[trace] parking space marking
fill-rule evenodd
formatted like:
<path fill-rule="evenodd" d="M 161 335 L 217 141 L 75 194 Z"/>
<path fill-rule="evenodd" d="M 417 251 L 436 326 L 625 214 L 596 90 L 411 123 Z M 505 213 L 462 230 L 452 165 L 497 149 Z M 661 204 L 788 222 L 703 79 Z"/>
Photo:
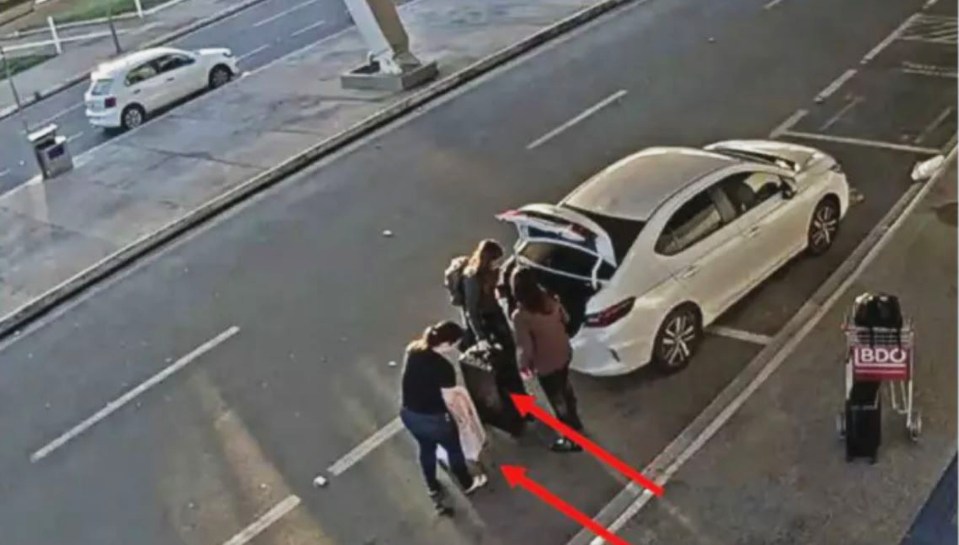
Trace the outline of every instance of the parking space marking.
<path fill-rule="evenodd" d="M 252 25 L 255 28 L 269 23 L 285 16 L 293 12 L 316 2 L 319 0 L 307 0 L 302 2 L 257 22 Z"/>
<path fill-rule="evenodd" d="M 949 67 L 933 65 L 914 63 L 905 60 L 902 64 L 901 72 L 908 74 L 929 76 L 950 79 L 957 79 L 957 73 L 953 67 Z"/>
<path fill-rule="evenodd" d="M 300 505 L 301 500 L 298 496 L 290 495 L 271 509 L 239 533 L 222 545 L 244 545 L 249 542 L 265 530 L 274 523 Z"/>
<path fill-rule="evenodd" d="M 240 62 L 250 57 L 271 47 L 271 44 L 267 44 L 256 48 L 244 54 L 237 57 L 237 62 Z"/>
<path fill-rule="evenodd" d="M 948 106 L 929 124 L 928 124 L 914 140 L 914 144 L 920 144 L 950 116 L 953 112 L 952 106 Z"/>
<path fill-rule="evenodd" d="M 820 126 L 820 130 L 826 130 L 837 122 L 847 113 L 864 100 L 861 96 L 853 96 L 838 112 L 827 120 L 824 124 Z"/>
<path fill-rule="evenodd" d="M 120 409 L 137 397 L 163 381 L 181 369 L 230 338 L 240 331 L 237 326 L 232 326 L 212 339 L 206 342 L 150 378 L 109 403 L 104 407 L 48 444 L 39 449 L 30 456 L 30 462 L 35 463 L 43 459 Z"/>
<path fill-rule="evenodd" d="M 913 41 L 945 45 L 954 45 L 957 41 L 957 29 L 959 29 L 959 21 L 953 16 L 922 15 L 898 38 L 905 41 Z"/>
<path fill-rule="evenodd" d="M 939 0 L 927 0 L 921 9 L 925 10 L 929 9 L 935 5 L 938 1 Z"/>
<path fill-rule="evenodd" d="M 800 109 L 795 112 L 788 118 L 778 126 L 771 131 L 769 136 L 774 139 L 779 137 L 797 123 L 808 114 L 807 110 Z"/>
<path fill-rule="evenodd" d="M 547 142 L 560 134 L 591 116 L 607 106 L 615 102 L 627 94 L 627 90 L 619 90 L 571 119 L 527 145 L 527 150 L 532 150 Z"/>
<path fill-rule="evenodd" d="M 321 26 L 325 24 L 325 21 L 321 20 L 313 24 L 307 26 L 296 31 L 291 34 L 291 37 L 295 37 L 301 34 L 308 32 Z"/>
<path fill-rule="evenodd" d="M 938 155 L 942 150 L 931 148 L 857 138 L 795 131 L 784 131 L 783 135 L 802 139 L 806 139 L 861 146 L 882 149 L 907 152 L 930 155 Z"/>
<path fill-rule="evenodd" d="M 707 332 L 717 335 L 754 344 L 762 345 L 766 345 L 770 343 L 773 338 L 769 336 L 729 327 L 713 325 L 707 328 Z"/>
<path fill-rule="evenodd" d="M 362 442 L 328 468 L 328 472 L 333 476 L 337 476 L 341 475 L 382 444 L 391 438 L 404 428 L 400 419 L 397 417 Z"/>
<path fill-rule="evenodd" d="M 772 0 L 765 4 L 763 8 L 763 9 L 768 10 L 772 9 L 782 2 L 784 0 Z"/>
<path fill-rule="evenodd" d="M 2 169 L 4 170 L 0 171 L 0 177 L 2 177 L 6 175 L 10 172 L 10 169 L 8 168 L 6 169 Z"/>
<path fill-rule="evenodd" d="M 894 42 L 911 24 L 921 16 L 917 13 L 908 18 L 882 41 L 865 55 L 861 61 L 861 64 L 866 64 L 881 53 L 884 49 Z"/>
<path fill-rule="evenodd" d="M 815 97 L 816 102 L 821 102 L 828 98 L 842 87 L 849 80 L 856 75 L 857 71 L 856 69 L 849 69 L 832 82 Z"/>

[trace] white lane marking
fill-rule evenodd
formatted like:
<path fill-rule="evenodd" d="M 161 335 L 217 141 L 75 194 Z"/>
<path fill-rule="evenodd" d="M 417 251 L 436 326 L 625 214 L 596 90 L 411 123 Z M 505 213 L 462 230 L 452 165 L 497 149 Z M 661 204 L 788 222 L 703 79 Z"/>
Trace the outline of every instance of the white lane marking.
<path fill-rule="evenodd" d="M 328 468 L 328 472 L 333 476 L 337 476 L 341 475 L 367 455 L 396 434 L 403 429 L 403 425 L 400 419 L 397 417 L 358 445 L 344 456 L 335 462 Z"/>
<path fill-rule="evenodd" d="M 254 55 L 271 47 L 271 44 L 267 44 L 256 48 L 248 52 L 237 57 L 237 62 L 240 62 Z"/>
<path fill-rule="evenodd" d="M 937 128 L 952 114 L 953 110 L 952 106 L 948 106 L 929 124 L 921 132 L 914 140 L 914 144 L 920 144 Z"/>
<path fill-rule="evenodd" d="M 66 114 L 74 110 L 79 109 L 84 107 L 84 103 L 80 102 L 82 103 L 64 109 L 45 119 L 37 123 L 37 125 L 45 125 Z"/>
<path fill-rule="evenodd" d="M 251 26 L 255 28 L 269 23 L 280 18 L 309 5 L 317 2 L 319 0 L 307 0 L 302 2 L 259 21 Z"/>
<path fill-rule="evenodd" d="M 774 139 L 779 137 L 797 123 L 808 114 L 807 110 L 800 109 L 795 112 L 788 118 L 770 132 L 770 138 Z"/>
<path fill-rule="evenodd" d="M 324 25 L 326 21 L 320 20 L 319 21 L 294 32 L 289 36 L 294 37 L 299 35 L 310 31 Z"/>
<path fill-rule="evenodd" d="M 771 1 L 764 5 L 762 9 L 769 10 L 775 7 L 783 1 L 784 0 L 771 0 Z"/>
<path fill-rule="evenodd" d="M 34 464 L 46 457 L 118 410 L 138 396 L 172 375 L 204 354 L 236 334 L 240 329 L 236 326 L 232 326 L 212 339 L 201 345 L 169 366 L 111 402 L 91 416 L 69 430 L 31 455 L 30 459 Z"/>
<path fill-rule="evenodd" d="M 903 67 L 901 71 L 908 74 L 913 74 L 955 79 L 958 75 L 954 69 L 955 67 L 942 66 L 931 64 L 924 64 L 905 61 L 902 64 Z"/>
<path fill-rule="evenodd" d="M 627 94 L 627 90 L 619 90 L 601 101 L 590 107 L 581 113 L 539 138 L 530 143 L 526 149 L 531 150 L 536 148 L 589 117 L 609 105 L 618 100 Z"/>
<path fill-rule="evenodd" d="M 857 69 L 849 69 L 832 82 L 815 97 L 816 102 L 823 101 L 832 95 L 848 81 L 857 74 Z"/>
<path fill-rule="evenodd" d="M 807 321 L 776 353 L 763 367 L 758 375 L 732 400 L 654 481 L 663 487 L 680 467 L 705 445 L 713 436 L 792 353 L 858 279 L 862 273 L 876 258 L 935 184 L 926 182 L 920 189 L 907 191 L 873 230 L 881 229 L 887 224 L 891 214 L 906 200 L 910 202 L 881 235 L 852 272 L 823 303 L 816 308 L 815 303 L 807 302 L 797 315 L 809 308 L 815 308 Z M 639 496 L 628 508 L 607 527 L 610 532 L 616 533 L 646 505 L 653 496 L 648 490 L 640 487 L 635 483 L 631 483 L 624 490 Z M 681 433 L 660 455 L 677 450 L 679 440 L 685 434 Z M 597 538 L 590 541 L 591 545 L 602 545 L 604 540 Z M 579 536 L 574 536 L 568 545 L 576 543 Z M 867 236 L 860 244 L 867 244 L 871 237 Z M 950 158 L 955 159 L 955 148 L 950 153 Z M 654 460 L 649 467 L 655 466 L 658 460 Z M 642 473 L 651 474 L 648 468 Z"/>
<path fill-rule="evenodd" d="M 298 506 L 301 502 L 300 498 L 294 495 L 290 495 L 232 538 L 222 545 L 244 545 L 249 542 L 273 524 Z"/>
<path fill-rule="evenodd" d="M 784 135 L 797 138 L 815 140 L 853 145 L 898 151 L 936 155 L 940 154 L 941 150 L 936 149 L 902 144 L 879 141 L 849 137 L 845 137 L 794 131 L 784 131 Z"/>
<path fill-rule="evenodd" d="M 241 15 L 247 15 L 254 11 L 254 9 L 266 5 L 270 1 L 274 0 L 266 0 L 256 4 L 243 9 L 239 9 L 239 10 L 221 19 L 210 24 L 207 28 L 218 25 L 231 20 Z"/>
<path fill-rule="evenodd" d="M 71 142 L 84 134 L 84 131 L 80 131 L 76 133 L 67 137 L 67 142 Z"/>
<path fill-rule="evenodd" d="M 881 42 L 866 54 L 861 61 L 861 64 L 867 64 L 894 41 L 916 20 L 921 16 L 918 13 L 911 16 L 907 19 Z"/>
<path fill-rule="evenodd" d="M 936 4 L 938 0 L 927 0 L 923 6 L 922 9 L 924 10 L 928 9 L 932 7 Z"/>
<path fill-rule="evenodd" d="M 760 345 L 767 345 L 772 341 L 772 337 L 734 328 L 714 325 L 707 328 L 707 332 L 717 335 L 733 339 Z"/>
<path fill-rule="evenodd" d="M 10 169 L 6 168 L 8 169 L 2 169 L 4 170 L 0 171 L 0 177 L 2 177 L 6 175 L 10 172 Z"/>
<path fill-rule="evenodd" d="M 826 130 L 837 122 L 847 113 L 864 100 L 861 96 L 854 96 L 851 100 L 831 117 L 822 125 L 820 126 L 820 130 Z"/>

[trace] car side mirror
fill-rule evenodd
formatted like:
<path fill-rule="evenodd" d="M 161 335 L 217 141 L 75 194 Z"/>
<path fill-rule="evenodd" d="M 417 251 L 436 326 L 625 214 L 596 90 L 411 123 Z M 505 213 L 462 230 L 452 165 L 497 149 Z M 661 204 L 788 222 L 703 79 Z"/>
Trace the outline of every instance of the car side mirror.
<path fill-rule="evenodd" d="M 780 186 L 780 192 L 783 198 L 787 200 L 791 199 L 795 196 L 796 192 L 794 188 L 787 182 L 783 181 Z"/>

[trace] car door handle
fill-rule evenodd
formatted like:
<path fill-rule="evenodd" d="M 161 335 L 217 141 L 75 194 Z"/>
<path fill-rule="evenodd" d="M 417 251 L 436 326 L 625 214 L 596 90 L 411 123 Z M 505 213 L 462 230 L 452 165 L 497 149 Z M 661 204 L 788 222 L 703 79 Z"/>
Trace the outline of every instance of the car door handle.
<path fill-rule="evenodd" d="M 680 273 L 679 278 L 682 279 L 687 279 L 692 277 L 696 275 L 699 270 L 699 266 L 690 266 L 685 269 Z"/>
<path fill-rule="evenodd" d="M 136 94 L 135 95 L 140 93 L 142 91 L 139 89 L 135 90 L 134 90 L 132 94 Z"/>
<path fill-rule="evenodd" d="M 743 234 L 748 238 L 751 238 L 757 235 L 761 230 L 762 229 L 758 226 L 754 226 L 750 228 Z"/>

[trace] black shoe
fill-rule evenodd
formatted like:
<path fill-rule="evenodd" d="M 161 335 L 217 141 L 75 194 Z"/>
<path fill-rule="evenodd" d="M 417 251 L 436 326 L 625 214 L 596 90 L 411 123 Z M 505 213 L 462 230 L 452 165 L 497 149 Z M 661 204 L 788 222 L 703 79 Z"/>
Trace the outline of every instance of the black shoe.
<path fill-rule="evenodd" d="M 439 489 L 430 492 L 430 497 L 433 503 L 435 512 L 439 516 L 452 516 L 454 512 L 453 508 L 447 504 L 446 499 L 445 491 Z"/>
<path fill-rule="evenodd" d="M 553 452 L 562 453 L 567 453 L 580 452 L 583 450 L 581 446 L 565 438 L 560 438 L 553 443 L 550 448 Z"/>

